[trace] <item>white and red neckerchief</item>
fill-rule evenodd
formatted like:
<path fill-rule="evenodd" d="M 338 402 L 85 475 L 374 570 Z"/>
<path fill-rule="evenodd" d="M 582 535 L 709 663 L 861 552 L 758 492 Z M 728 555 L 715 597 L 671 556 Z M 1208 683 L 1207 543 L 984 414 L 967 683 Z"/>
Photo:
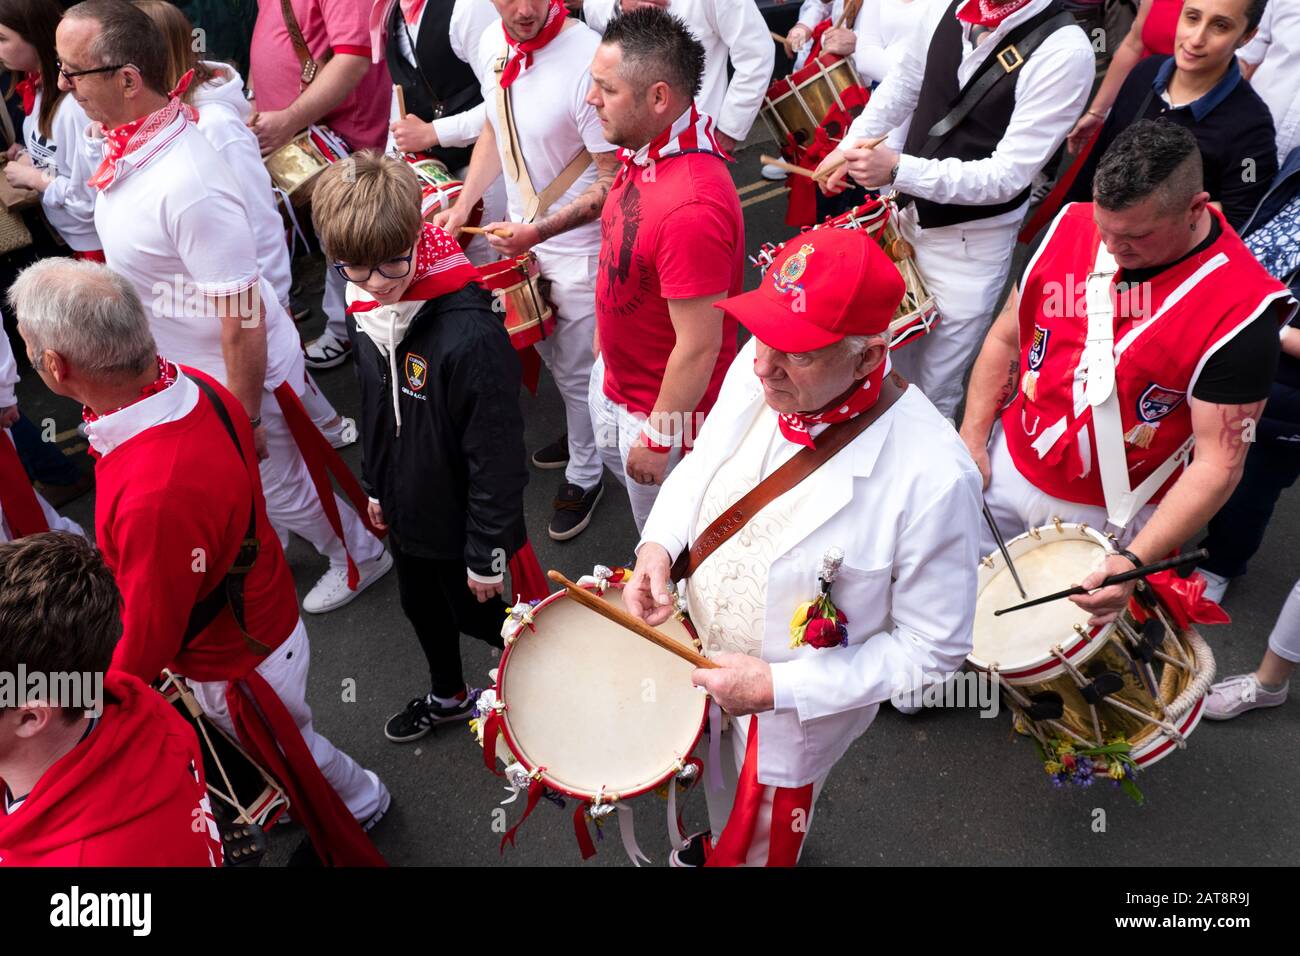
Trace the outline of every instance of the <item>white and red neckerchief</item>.
<path fill-rule="evenodd" d="M 21 98 L 21 105 L 24 115 L 30 116 L 34 107 L 36 94 L 42 87 L 40 71 L 29 71 L 24 74 L 23 78 L 15 84 L 14 89 Z"/>
<path fill-rule="evenodd" d="M 989 0 L 970 0 L 956 12 L 957 19 L 963 22 L 994 29 L 1008 17 L 1029 4 L 1033 0 L 1008 0 L 1000 3 Z"/>
<path fill-rule="evenodd" d="M 563 28 L 568 13 L 561 0 L 551 0 L 546 20 L 541 30 L 534 38 L 524 41 L 516 41 L 502 23 L 503 31 L 509 50 L 509 58 L 500 77 L 499 84 L 502 89 L 506 89 L 511 85 L 521 72 L 531 66 L 533 53 L 545 47 Z"/>
<path fill-rule="evenodd" d="M 713 118 L 699 112 L 693 101 L 689 108 L 649 143 L 637 150 L 621 149 L 619 155 L 622 165 L 611 188 L 616 188 L 628 177 L 634 167 L 646 167 L 658 160 L 685 152 L 711 152 L 730 162 L 731 158 L 715 140 Z"/>
<path fill-rule="evenodd" d="M 169 94 L 169 100 L 165 106 L 143 117 L 107 131 L 105 137 L 104 157 L 99 167 L 88 181 L 88 185 L 102 190 L 110 186 L 116 177 L 118 164 L 123 157 L 137 151 L 165 129 L 181 114 L 190 122 L 198 122 L 198 112 L 193 106 L 183 102 L 181 98 L 188 89 L 195 72 L 191 69 L 182 76 L 175 87 Z"/>
<path fill-rule="evenodd" d="M 782 436 L 792 443 L 814 449 L 815 443 L 810 431 L 813 426 L 821 424 L 833 424 L 854 418 L 871 408 L 879 399 L 881 392 L 881 384 L 890 367 L 887 357 L 846 396 L 841 396 L 827 409 L 812 413 L 782 413 L 777 417 Z"/>
<path fill-rule="evenodd" d="M 404 21 L 408 27 L 415 27 L 428 0 L 374 0 L 369 16 L 368 24 L 371 42 L 371 56 L 374 63 L 380 62 L 384 55 L 385 45 L 385 28 L 394 6 L 399 3 Z"/>
<path fill-rule="evenodd" d="M 430 223 L 425 223 L 422 228 L 413 266 L 414 277 L 399 301 L 427 301 L 461 289 L 470 283 L 481 279 L 480 273 L 465 255 L 459 244 L 448 232 Z M 346 307 L 349 314 L 368 311 L 379 307 L 379 303 L 370 298 L 354 284 L 358 298 Z"/>
<path fill-rule="evenodd" d="M 82 417 L 84 422 L 88 424 L 120 411 L 144 399 L 159 393 L 171 386 L 175 383 L 179 374 L 179 368 L 158 354 L 157 359 L 157 367 L 158 375 L 150 384 L 143 387 L 138 396 L 131 401 L 110 410 L 98 414 L 83 406 Z"/>

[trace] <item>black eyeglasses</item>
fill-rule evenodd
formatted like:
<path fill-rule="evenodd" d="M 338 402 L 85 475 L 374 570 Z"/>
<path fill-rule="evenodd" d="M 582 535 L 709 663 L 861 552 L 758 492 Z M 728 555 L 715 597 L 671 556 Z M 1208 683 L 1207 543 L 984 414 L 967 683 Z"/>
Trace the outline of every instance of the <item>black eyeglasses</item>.
<path fill-rule="evenodd" d="M 410 273 L 414 252 L 404 257 L 391 259 L 379 266 L 371 268 L 361 267 L 335 262 L 332 267 L 344 279 L 355 284 L 360 284 L 368 281 L 373 273 L 378 272 L 383 278 L 392 279 L 399 279 L 404 278 Z M 399 262 L 398 266 L 391 265 Z M 392 271 L 388 270 L 392 266 Z"/>
<path fill-rule="evenodd" d="M 116 71 L 130 64 L 123 64 L 93 68 L 89 69 L 70 72 L 64 69 L 61 61 L 56 59 L 56 67 L 61 76 L 71 85 L 76 78 L 88 75 Z"/>

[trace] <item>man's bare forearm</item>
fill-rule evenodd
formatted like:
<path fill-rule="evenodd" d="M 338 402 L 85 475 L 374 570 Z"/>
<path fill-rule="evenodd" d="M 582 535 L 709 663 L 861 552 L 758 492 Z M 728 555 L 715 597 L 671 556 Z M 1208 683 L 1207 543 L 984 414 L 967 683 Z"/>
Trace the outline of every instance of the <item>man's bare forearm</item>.
<path fill-rule="evenodd" d="M 542 241 L 598 219 L 601 213 L 618 165 L 614 152 L 595 154 L 592 159 L 597 167 L 597 178 L 591 185 L 572 201 L 535 224 Z"/>
<path fill-rule="evenodd" d="M 651 427 L 667 435 L 675 435 L 682 431 L 690 433 L 693 438 L 699 429 L 688 423 L 688 419 L 700 403 L 706 391 L 716 363 L 719 349 L 686 349 L 679 343 L 670 354 L 653 410 L 649 418 Z"/>
<path fill-rule="evenodd" d="M 235 316 L 222 318 L 222 351 L 226 369 L 226 386 L 241 403 L 252 420 L 259 416 L 264 392 L 267 360 L 267 340 L 265 319 L 259 303 L 256 321 Z"/>
<path fill-rule="evenodd" d="M 297 127 L 301 129 L 317 121 L 339 106 L 356 88 L 371 67 L 370 60 L 366 57 L 349 54 L 337 54 L 321 67 L 312 83 L 302 92 L 286 110 L 295 119 Z"/>
<path fill-rule="evenodd" d="M 466 209 L 471 208 L 482 199 L 487 190 L 502 173 L 503 168 L 494 128 L 490 122 L 485 122 L 481 133 L 474 145 L 465 179 L 460 194 L 457 199 L 457 204 L 464 203 Z"/>
<path fill-rule="evenodd" d="M 990 330 L 972 369 L 960 432 L 965 440 L 979 444 L 986 442 L 998 412 L 1013 395 L 1018 387 L 1020 367 L 1018 341 L 1008 339 L 1005 333 L 1008 323 L 1015 318 L 1009 315 L 1010 301 Z"/>

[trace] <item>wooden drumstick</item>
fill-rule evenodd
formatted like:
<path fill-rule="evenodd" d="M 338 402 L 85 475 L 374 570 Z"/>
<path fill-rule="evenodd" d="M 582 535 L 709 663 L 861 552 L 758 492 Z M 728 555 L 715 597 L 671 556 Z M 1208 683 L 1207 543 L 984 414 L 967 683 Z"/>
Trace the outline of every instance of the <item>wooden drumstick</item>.
<path fill-rule="evenodd" d="M 862 149 L 873 149 L 879 146 L 887 139 L 890 134 L 886 133 L 872 139 L 864 141 L 860 141 L 851 148 Z M 813 174 L 813 178 L 820 181 L 832 174 L 842 166 L 847 160 L 841 158 L 839 161 Z"/>
<path fill-rule="evenodd" d="M 647 624 L 621 608 L 615 606 L 574 583 L 556 570 L 548 570 L 548 578 L 566 589 L 570 597 L 594 611 L 699 668 L 717 668 L 717 664 L 690 648 L 676 641 L 657 629 Z"/>
<path fill-rule="evenodd" d="M 776 43 L 785 45 L 787 41 L 787 38 L 773 31 L 769 31 L 772 38 Z"/>
<path fill-rule="evenodd" d="M 492 235 L 501 238 L 509 238 L 513 236 L 513 231 L 508 229 L 499 228 L 490 230 L 481 227 L 469 226 L 462 226 L 458 231 L 474 235 Z"/>
<path fill-rule="evenodd" d="M 809 178 L 815 178 L 814 172 L 806 168 L 795 165 L 778 158 L 770 156 L 764 154 L 760 156 L 760 162 L 767 165 L 771 165 L 790 173 L 803 176 Z"/>

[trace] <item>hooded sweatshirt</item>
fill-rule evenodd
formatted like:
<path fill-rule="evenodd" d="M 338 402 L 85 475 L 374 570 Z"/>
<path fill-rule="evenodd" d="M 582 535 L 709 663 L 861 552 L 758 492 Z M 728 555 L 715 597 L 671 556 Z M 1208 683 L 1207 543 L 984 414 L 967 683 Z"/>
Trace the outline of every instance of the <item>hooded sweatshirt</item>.
<path fill-rule="evenodd" d="M 246 125 L 252 110 L 244 94 L 242 77 L 229 65 L 205 61 L 204 65 L 215 73 L 212 80 L 196 88 L 192 103 L 198 112 L 198 129 L 231 169 L 240 185 L 246 210 L 253 230 L 261 273 L 271 284 L 281 304 L 288 308 L 291 283 L 291 264 L 284 223 L 278 210 L 272 182 L 263 160 L 256 136 Z"/>
<path fill-rule="evenodd" d="M 218 866 L 222 860 L 222 852 L 203 778 L 201 754 L 194 731 L 160 695 L 130 675 L 109 671 L 104 680 L 105 697 L 103 715 L 88 735 L 43 774 L 33 789 L 10 815 L 0 801 L 0 866 Z"/>
<path fill-rule="evenodd" d="M 55 176 L 41 195 L 42 208 L 49 223 L 75 252 L 98 250 L 102 247 L 94 225 L 95 190 L 86 183 L 100 160 L 82 147 L 83 132 L 90 123 L 85 113 L 70 93 L 62 97 L 52 118 L 50 138 L 45 138 L 40 134 L 39 117 L 44 90 L 38 90 L 31 113 L 23 121 L 24 143 L 35 165 L 46 170 Z"/>

